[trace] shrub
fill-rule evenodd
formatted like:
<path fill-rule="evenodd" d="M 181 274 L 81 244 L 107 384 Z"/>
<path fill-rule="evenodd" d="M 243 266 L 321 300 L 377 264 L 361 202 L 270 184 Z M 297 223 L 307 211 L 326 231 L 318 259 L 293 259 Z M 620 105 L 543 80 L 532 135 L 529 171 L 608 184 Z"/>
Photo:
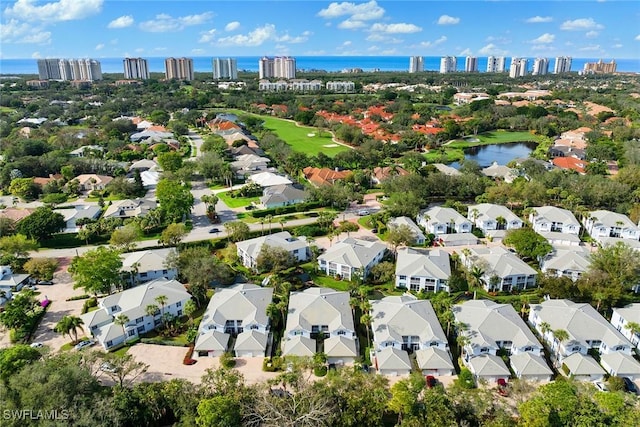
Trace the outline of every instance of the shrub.
<path fill-rule="evenodd" d="M 67 303 L 69 301 L 73 301 L 86 299 L 90 298 L 90 295 L 86 294 L 84 294 L 82 295 L 74 296 L 67 299 L 66 298 Z"/>
<path fill-rule="evenodd" d="M 282 369 L 283 363 L 283 359 L 282 358 L 278 356 L 274 356 L 273 358 L 265 358 L 263 362 L 263 371 L 268 372 L 274 372 L 281 371 Z"/>
<path fill-rule="evenodd" d="M 624 391 L 625 388 L 624 381 L 621 377 L 616 376 L 612 376 L 608 378 L 607 383 L 607 388 L 611 391 Z"/>
<path fill-rule="evenodd" d="M 226 350 L 220 358 L 220 363 L 222 367 L 227 368 L 231 368 L 235 367 L 236 363 L 236 361 L 232 353 Z"/>
<path fill-rule="evenodd" d="M 327 373 L 327 366 L 319 366 L 314 368 L 314 375 L 318 377 L 322 377 L 326 375 Z"/>
<path fill-rule="evenodd" d="M 97 298 L 95 297 L 91 297 L 84 302 L 82 310 L 82 314 L 83 314 L 87 313 L 90 309 L 98 306 Z"/>
<path fill-rule="evenodd" d="M 473 376 L 470 370 L 466 368 L 462 368 L 458 377 L 455 381 L 457 385 L 464 389 L 470 389 L 475 388 L 475 382 Z"/>

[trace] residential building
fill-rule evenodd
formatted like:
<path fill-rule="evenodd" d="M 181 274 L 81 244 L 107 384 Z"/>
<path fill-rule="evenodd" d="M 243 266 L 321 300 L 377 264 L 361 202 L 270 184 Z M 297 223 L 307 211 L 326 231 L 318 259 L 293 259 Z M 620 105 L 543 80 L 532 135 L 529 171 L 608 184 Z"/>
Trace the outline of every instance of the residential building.
<path fill-rule="evenodd" d="M 174 79 L 179 80 L 192 81 L 194 78 L 194 72 L 193 59 L 184 57 L 180 58 L 170 58 L 165 58 L 165 78 L 168 80 Z"/>
<path fill-rule="evenodd" d="M 37 62 L 39 78 L 41 80 L 62 80 L 60 72 L 60 59 L 54 58 L 50 58 L 48 59 L 38 59 Z"/>
<path fill-rule="evenodd" d="M 568 73 L 571 71 L 572 57 L 568 57 L 564 56 L 566 57 L 556 57 L 555 59 L 554 70 L 554 74 L 557 74 Z"/>
<path fill-rule="evenodd" d="M 490 96 L 486 93 L 473 92 L 474 93 L 459 92 L 453 95 L 455 105 L 462 105 L 477 101 L 486 100 L 490 99 Z"/>
<path fill-rule="evenodd" d="M 99 61 L 91 59 L 59 59 L 60 77 L 61 80 L 72 81 L 78 81 L 89 82 L 97 80 L 102 80 L 102 76 L 101 65 Z"/>
<path fill-rule="evenodd" d="M 454 56 L 446 56 L 441 58 L 440 67 L 440 73 L 449 73 L 456 72 L 457 68 L 457 58 Z"/>
<path fill-rule="evenodd" d="M 82 174 L 77 176 L 73 180 L 77 181 L 79 186 L 79 190 L 87 192 L 104 190 L 109 183 L 114 179 L 109 176 L 94 174 Z"/>
<path fill-rule="evenodd" d="M 582 242 L 579 235 L 574 234 L 570 234 L 559 232 L 538 232 L 543 237 L 553 246 L 568 246 L 575 247 L 580 246 Z"/>
<path fill-rule="evenodd" d="M 474 205 L 468 206 L 468 213 L 467 218 L 473 221 L 475 227 L 481 230 L 486 234 L 492 231 L 499 230 L 508 230 L 521 228 L 523 225 L 523 221 L 510 210 L 504 206 L 495 204 L 485 203 Z"/>
<path fill-rule="evenodd" d="M 130 218 L 143 217 L 151 210 L 157 208 L 157 202 L 149 199 L 125 199 L 121 200 L 111 201 L 104 212 L 103 217 L 106 218 L 120 218 L 125 219 Z"/>
<path fill-rule="evenodd" d="M 640 365 L 633 355 L 619 352 L 610 353 L 601 355 L 600 363 L 609 376 L 626 377 L 633 381 L 639 379 L 640 379 Z"/>
<path fill-rule="evenodd" d="M 454 371 L 447 339 L 429 300 L 418 300 L 414 295 L 406 294 L 402 296 L 388 296 L 378 300 L 371 300 L 371 311 L 375 364 L 379 372 L 388 375 L 396 375 L 406 373 L 402 369 L 398 372 L 398 361 L 405 361 L 409 359 L 408 353 L 415 353 L 419 368 L 424 374 L 433 375 L 452 375 Z M 387 354 L 390 347 L 398 351 L 392 355 Z"/>
<path fill-rule="evenodd" d="M 573 214 L 568 210 L 552 206 L 545 206 L 541 207 L 533 207 L 529 216 L 529 222 L 531 223 L 533 230 L 539 233 L 552 232 L 557 232 L 561 233 L 579 235 L 581 228 L 580 224 Z"/>
<path fill-rule="evenodd" d="M 517 170 L 504 165 L 500 165 L 494 161 L 491 165 L 481 170 L 482 174 L 490 178 L 497 180 L 501 180 L 507 183 L 512 183 L 518 176 L 518 172 Z"/>
<path fill-rule="evenodd" d="M 75 223 L 80 219 L 92 219 L 94 220 L 100 217 L 102 210 L 98 205 L 76 205 L 71 207 L 54 209 L 54 212 L 61 214 L 64 218 L 65 222 L 65 227 L 61 233 L 76 233 L 82 228 Z"/>
<path fill-rule="evenodd" d="M 284 176 L 269 171 L 265 171 L 250 175 L 246 180 L 257 184 L 264 188 L 272 186 L 276 186 L 283 185 L 292 184 L 292 181 Z"/>
<path fill-rule="evenodd" d="M 483 354 L 479 356 L 471 358 L 465 363 L 475 378 L 477 384 L 480 380 L 485 381 L 490 384 L 494 384 L 499 380 L 507 381 L 510 377 L 511 373 L 502 358 L 499 356 L 491 354 Z"/>
<path fill-rule="evenodd" d="M 272 248 L 278 248 L 286 250 L 292 257 L 301 262 L 308 260 L 311 254 L 309 244 L 304 236 L 299 238 L 293 237 L 288 231 L 284 231 L 237 242 L 237 254 L 243 265 L 248 268 L 257 269 L 257 260 L 262 248 L 266 245 Z"/>
<path fill-rule="evenodd" d="M 547 382 L 552 380 L 553 372 L 549 367 L 543 355 L 538 355 L 528 352 L 510 355 L 509 361 L 512 369 L 517 378 L 531 381 L 542 382 Z"/>
<path fill-rule="evenodd" d="M 478 59 L 477 57 L 467 56 L 465 59 L 465 72 L 470 73 L 478 72 Z"/>
<path fill-rule="evenodd" d="M 509 72 L 509 77 L 513 78 L 522 77 L 526 76 L 528 71 L 528 59 L 524 58 L 519 58 L 515 57 L 511 59 L 510 71 Z"/>
<path fill-rule="evenodd" d="M 505 70 L 505 56 L 498 57 L 494 56 L 489 56 L 487 62 L 487 73 L 503 73 Z"/>
<path fill-rule="evenodd" d="M 502 247 L 494 246 L 496 247 L 488 247 L 466 248 L 460 253 L 460 259 L 467 268 L 471 269 L 476 266 L 482 270 L 482 279 L 485 289 L 490 292 L 497 291 L 510 292 L 514 290 L 520 290 L 536 286 L 537 275 L 537 271 L 521 260 L 518 256 Z"/>
<path fill-rule="evenodd" d="M 375 353 L 375 365 L 379 374 L 387 376 L 408 376 L 412 371 L 412 363 L 407 352 L 392 346 L 385 347 Z"/>
<path fill-rule="evenodd" d="M 548 74 L 549 62 L 548 58 L 536 58 L 533 64 L 532 75 L 544 75 Z"/>
<path fill-rule="evenodd" d="M 217 357 L 226 351 L 233 351 L 236 357 L 264 357 L 269 340 L 270 328 L 267 307 L 272 301 L 273 287 L 261 287 L 254 284 L 243 283 L 216 290 L 207 307 L 199 327 L 194 350 L 199 357 Z M 230 337 L 234 337 L 233 348 L 229 348 Z"/>
<path fill-rule="evenodd" d="M 381 261 L 387 249 L 384 243 L 368 241 L 349 237 L 332 245 L 322 254 L 318 258 L 318 263 L 319 269 L 328 275 L 333 276 L 339 276 L 343 279 L 348 280 L 353 280 L 356 276 L 364 278 L 369 274 L 371 268 Z"/>
<path fill-rule="evenodd" d="M 279 80 L 274 82 L 264 79 L 259 80 L 259 85 L 258 89 L 261 91 L 285 91 L 289 90 L 290 86 L 289 82 L 285 80 Z"/>
<path fill-rule="evenodd" d="M 238 76 L 237 63 L 237 59 L 233 58 L 212 58 L 213 78 L 215 80 L 226 79 L 233 80 L 237 80 Z"/>
<path fill-rule="evenodd" d="M 169 280 L 173 280 L 177 278 L 178 274 L 177 268 L 169 265 L 171 258 L 177 254 L 175 248 L 163 248 L 161 249 L 146 250 L 124 253 L 120 255 L 122 262 L 122 266 L 121 270 L 125 279 L 131 285 L 136 286 L 141 283 L 162 278 Z"/>
<path fill-rule="evenodd" d="M 403 225 L 409 228 L 412 232 L 414 236 L 414 245 L 425 245 L 426 238 L 421 229 L 415 223 L 411 218 L 402 216 L 390 219 L 387 225 L 389 229 Z"/>
<path fill-rule="evenodd" d="M 340 180 L 342 180 L 351 175 L 353 172 L 349 170 L 344 170 L 340 171 L 329 168 L 318 168 L 309 166 L 303 169 L 303 173 L 306 179 L 316 186 L 331 185 Z"/>
<path fill-rule="evenodd" d="M 139 286 L 105 297 L 99 302 L 98 309 L 87 313 L 81 316 L 87 335 L 93 336 L 105 350 L 119 346 L 127 340 L 131 340 L 142 334 L 153 330 L 162 323 L 162 316 L 170 315 L 176 317 L 183 316 L 185 303 L 192 298 L 183 284 L 175 280 L 168 280 L 163 278 L 151 281 Z M 130 320 L 124 325 L 115 324 L 115 319 L 121 315 Z M 157 306 L 158 310 L 152 314 L 148 314 L 148 308 L 151 304 Z M 167 299 L 162 307 L 157 300 L 159 296 L 163 296 Z"/>
<path fill-rule="evenodd" d="M 575 282 L 587 271 L 590 265 L 590 250 L 583 246 L 554 246 L 552 251 L 540 260 L 540 268 L 542 272 L 559 277 L 567 277 Z"/>
<path fill-rule="evenodd" d="M 292 205 L 302 203 L 308 198 L 309 194 L 304 190 L 292 184 L 283 184 L 281 185 L 270 186 L 263 189 L 263 195 L 260 199 L 260 205 L 266 209 Z"/>
<path fill-rule="evenodd" d="M 304 356 L 311 356 L 319 351 L 323 351 L 327 356 L 329 363 L 343 364 L 352 363 L 359 354 L 352 309 L 349 304 L 350 296 L 348 292 L 335 291 L 329 288 L 309 288 L 303 291 L 290 293 L 287 320 L 282 342 L 283 350 L 283 356 L 293 355 Z"/>
<path fill-rule="evenodd" d="M 425 229 L 429 233 L 438 235 L 452 233 L 470 233 L 472 229 L 472 223 L 452 208 L 437 206 L 421 211 L 417 217 L 417 223 Z"/>
<path fill-rule="evenodd" d="M 575 353 L 579 353 L 586 356 L 590 349 L 598 350 L 601 355 L 617 352 L 632 354 L 632 345 L 618 330 L 596 311 L 594 307 L 586 303 L 576 303 L 563 299 L 548 299 L 539 304 L 530 304 L 529 322 L 549 345 L 552 352 L 561 363 L 565 358 Z M 559 341 L 553 333 L 560 330 L 565 331 L 569 337 L 565 340 Z"/>
<path fill-rule="evenodd" d="M 355 83 L 352 81 L 328 81 L 325 85 L 326 90 L 330 92 L 347 93 L 351 93 L 355 91 Z"/>
<path fill-rule="evenodd" d="M 583 69 L 583 73 L 588 74 L 611 74 L 617 72 L 617 65 L 614 59 L 609 63 L 604 63 L 602 59 L 597 62 L 589 62 L 585 63 Z"/>
<path fill-rule="evenodd" d="M 371 182 L 377 185 L 390 178 L 397 176 L 406 176 L 410 174 L 409 172 L 400 166 L 396 165 L 391 166 L 374 167 L 372 171 L 371 178 Z"/>
<path fill-rule="evenodd" d="M 444 291 L 449 292 L 448 281 L 451 275 L 450 258 L 448 252 L 436 249 L 428 251 L 409 248 L 398 249 L 395 276 L 395 286 L 398 288 L 405 288 L 415 292 L 435 292 Z"/>
<path fill-rule="evenodd" d="M 562 361 L 562 368 L 560 372 L 565 373 L 575 380 L 588 382 L 601 381 L 604 379 L 605 371 L 592 356 L 576 352 L 564 357 Z"/>
<path fill-rule="evenodd" d="M 586 175 L 586 168 L 590 162 L 571 156 L 567 157 L 554 157 L 552 160 L 552 164 L 557 167 L 561 169 L 572 170 L 582 175 Z M 570 148 L 569 150 L 578 151 Z"/>
<path fill-rule="evenodd" d="M 617 330 L 621 332 L 623 336 L 629 340 L 636 349 L 640 349 L 640 330 L 634 330 L 635 324 L 640 324 L 640 303 L 634 303 L 621 308 L 613 308 L 613 312 L 611 318 L 611 323 Z"/>
<path fill-rule="evenodd" d="M 125 79 L 145 80 L 149 78 L 149 72 L 148 63 L 146 59 L 140 58 L 123 58 L 124 75 Z"/>
<path fill-rule="evenodd" d="M 465 232 L 465 233 L 444 234 L 440 234 L 435 238 L 440 245 L 448 247 L 455 246 L 466 246 L 478 244 L 478 238 L 474 234 Z"/>
<path fill-rule="evenodd" d="M 5 292 L 5 296 L 11 296 L 10 293 L 13 292 L 17 292 L 21 290 L 23 286 L 29 283 L 30 275 L 21 273 L 13 273 L 11 266 L 7 265 L 2 265 L 0 268 L 0 292 Z"/>
<path fill-rule="evenodd" d="M 583 219 L 583 223 L 590 236 L 597 241 L 602 242 L 604 238 L 615 238 L 633 240 L 637 241 L 640 240 L 640 228 L 625 215 L 618 213 L 605 210 L 596 210 L 588 213 Z"/>
<path fill-rule="evenodd" d="M 411 56 L 409 62 L 409 73 L 414 73 L 423 72 L 424 70 L 424 57 L 420 56 Z"/>
<path fill-rule="evenodd" d="M 321 80 L 311 80 L 311 81 L 304 79 L 292 79 L 289 83 L 290 90 L 301 92 L 314 92 L 322 90 L 324 86 Z"/>
<path fill-rule="evenodd" d="M 73 150 L 68 153 L 69 157 L 73 157 L 77 158 L 98 156 L 101 157 L 104 152 L 104 147 L 97 145 L 85 145 Z"/>
<path fill-rule="evenodd" d="M 259 79 L 279 78 L 288 79 L 294 79 L 296 71 L 296 60 L 292 57 L 284 56 L 286 57 L 276 57 L 274 58 L 264 57 L 259 60 Z"/>

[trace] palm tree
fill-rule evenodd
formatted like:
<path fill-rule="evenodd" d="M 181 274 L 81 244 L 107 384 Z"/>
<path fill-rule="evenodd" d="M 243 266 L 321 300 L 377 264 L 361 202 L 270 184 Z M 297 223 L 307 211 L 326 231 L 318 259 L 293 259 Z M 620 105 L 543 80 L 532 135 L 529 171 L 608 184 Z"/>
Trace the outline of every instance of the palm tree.
<path fill-rule="evenodd" d="M 441 320 L 442 322 L 447 324 L 447 337 L 451 336 L 450 335 L 450 329 L 451 325 L 455 320 L 455 316 L 454 316 L 452 311 L 451 310 L 447 310 L 441 313 Z"/>
<path fill-rule="evenodd" d="M 476 224 L 477 218 L 479 217 L 480 213 L 478 209 L 477 208 L 473 208 L 475 209 L 472 209 L 471 214 L 474 227 Z"/>
<path fill-rule="evenodd" d="M 164 328 L 165 323 L 164 308 L 169 298 L 165 295 L 158 295 L 155 299 L 156 302 L 161 305 L 161 315 L 163 326 Z"/>
<path fill-rule="evenodd" d="M 149 317 L 155 318 L 155 317 L 159 310 L 159 308 L 158 306 L 154 304 L 150 304 L 145 307 L 145 311 L 146 315 L 151 316 Z"/>
<path fill-rule="evenodd" d="M 63 338 L 65 335 L 69 335 L 70 340 L 71 336 L 70 332 L 71 328 L 70 324 L 68 320 L 68 316 L 65 316 L 59 320 L 56 324 L 54 328 L 54 331 L 63 335 Z"/>
<path fill-rule="evenodd" d="M 287 221 L 287 219 L 283 217 L 281 217 L 278 221 L 281 226 L 281 231 L 285 232 L 284 231 L 284 225 Z"/>
<path fill-rule="evenodd" d="M 567 331 L 562 329 L 558 329 L 553 331 L 553 335 L 558 344 L 558 350 L 559 348 L 561 343 L 569 339 L 569 335 Z"/>
<path fill-rule="evenodd" d="M 83 321 L 80 317 L 76 316 L 65 316 L 65 318 L 67 318 L 68 325 L 71 332 L 73 333 L 74 337 L 74 342 L 78 342 L 78 329 L 82 329 L 82 325 L 84 325 Z"/>
<path fill-rule="evenodd" d="M 188 316 L 190 325 L 193 325 L 193 316 L 197 309 L 197 306 L 193 300 L 194 299 L 190 299 L 185 303 L 184 309 L 184 313 Z"/>
<path fill-rule="evenodd" d="M 261 227 L 261 235 L 264 235 L 264 228 L 265 218 L 260 218 L 259 223 L 260 221 Z"/>
<path fill-rule="evenodd" d="M 456 343 L 458 344 L 460 357 L 462 357 L 464 348 L 471 342 L 470 338 L 467 335 L 459 333 L 457 337 L 456 338 Z"/>
<path fill-rule="evenodd" d="M 124 338 L 123 342 L 125 342 L 126 344 L 127 336 L 125 328 L 126 324 L 131 320 L 124 314 L 120 314 L 115 317 L 114 322 L 117 326 L 118 324 L 122 329 Z"/>
<path fill-rule="evenodd" d="M 265 217 L 265 221 L 268 222 L 269 226 L 269 234 L 273 233 L 272 232 L 272 224 L 273 216 L 271 215 L 266 215 Z"/>
<path fill-rule="evenodd" d="M 266 309 L 266 313 L 268 317 L 270 320 L 272 326 L 270 327 L 274 328 L 280 325 L 280 310 L 276 303 L 270 302 L 272 303 L 269 303 Z"/>
<path fill-rule="evenodd" d="M 371 346 L 370 345 L 370 332 L 369 332 L 371 321 L 372 323 L 372 317 L 369 311 L 363 313 L 360 319 L 361 324 L 365 327 L 367 338 L 367 347 Z"/>
<path fill-rule="evenodd" d="M 502 216 L 497 216 L 496 219 L 497 229 L 499 230 L 503 230 L 507 222 L 505 218 Z"/>
<path fill-rule="evenodd" d="M 470 273 L 473 279 L 473 286 L 476 288 L 480 288 L 484 285 L 484 281 L 483 277 L 485 273 L 485 272 L 482 268 L 478 266 L 474 266 L 471 270 Z M 474 294 L 475 296 L 475 291 Z"/>
<path fill-rule="evenodd" d="M 625 329 L 629 330 L 632 336 L 631 338 L 631 342 L 635 345 L 637 345 L 639 341 L 638 336 L 639 333 L 640 335 L 640 323 L 634 322 L 629 322 L 625 325 Z"/>

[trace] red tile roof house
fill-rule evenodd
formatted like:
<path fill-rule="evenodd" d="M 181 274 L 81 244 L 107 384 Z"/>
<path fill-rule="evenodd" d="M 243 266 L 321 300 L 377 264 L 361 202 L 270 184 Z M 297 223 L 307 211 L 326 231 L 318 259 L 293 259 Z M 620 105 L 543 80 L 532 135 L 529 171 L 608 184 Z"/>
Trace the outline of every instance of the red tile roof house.
<path fill-rule="evenodd" d="M 562 169 L 568 169 L 573 170 L 581 174 L 586 174 L 586 167 L 589 163 L 589 162 L 572 157 L 557 157 L 552 160 L 552 162 L 554 165 Z"/>
<path fill-rule="evenodd" d="M 338 171 L 327 168 L 323 168 L 307 167 L 302 170 L 306 179 L 316 186 L 333 185 L 336 181 L 344 179 L 352 174 L 352 171 L 348 170 Z"/>

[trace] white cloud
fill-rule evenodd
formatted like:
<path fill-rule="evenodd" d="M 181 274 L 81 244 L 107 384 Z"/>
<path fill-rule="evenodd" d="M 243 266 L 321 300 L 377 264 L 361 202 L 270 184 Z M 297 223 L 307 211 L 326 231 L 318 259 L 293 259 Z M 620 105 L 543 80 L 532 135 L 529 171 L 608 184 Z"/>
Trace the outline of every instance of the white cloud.
<path fill-rule="evenodd" d="M 338 24 L 338 28 L 343 29 L 356 29 L 361 28 L 366 26 L 366 25 L 363 21 L 359 21 L 350 19 L 347 19 Z"/>
<path fill-rule="evenodd" d="M 441 37 L 434 41 L 424 41 L 420 43 L 420 46 L 423 47 L 434 47 L 447 41 L 447 37 L 445 36 L 441 36 Z"/>
<path fill-rule="evenodd" d="M 585 46 L 579 49 L 581 51 L 591 51 L 589 52 L 597 51 L 601 51 L 601 46 L 599 45 L 587 45 L 589 46 Z"/>
<path fill-rule="evenodd" d="M 106 28 L 114 29 L 121 28 L 125 28 L 130 26 L 134 24 L 134 18 L 130 15 L 126 15 L 117 18 L 109 23 Z"/>
<path fill-rule="evenodd" d="M 204 53 L 205 53 L 204 49 L 199 48 L 195 48 L 191 50 L 191 53 L 195 55 L 200 55 Z"/>
<path fill-rule="evenodd" d="M 457 55 L 460 56 L 470 56 L 472 55 L 472 51 L 468 48 L 466 48 Z"/>
<path fill-rule="evenodd" d="M 638 35 L 634 38 L 634 40 L 639 41 L 640 41 L 640 34 Z"/>
<path fill-rule="evenodd" d="M 532 46 L 532 50 L 535 51 L 554 51 L 555 49 L 555 47 L 547 45 L 541 44 L 543 45 L 536 45 Z"/>
<path fill-rule="evenodd" d="M 594 38 L 598 36 L 600 32 L 596 31 L 593 30 L 588 32 L 584 35 L 588 38 Z"/>
<path fill-rule="evenodd" d="M 101 43 L 97 45 L 96 44 L 95 50 L 99 51 L 100 50 L 104 48 L 106 46 L 102 43 Z"/>
<path fill-rule="evenodd" d="M 531 23 L 546 23 L 554 21 L 552 20 L 554 19 L 550 16 L 544 16 L 546 17 L 540 16 L 536 16 L 529 18 L 524 22 Z"/>
<path fill-rule="evenodd" d="M 40 53 L 41 52 L 36 51 L 31 54 L 31 58 L 36 59 L 40 59 L 42 57 Z"/>
<path fill-rule="evenodd" d="M 28 21 L 41 21 L 49 23 L 62 21 L 79 20 L 97 14 L 102 10 L 103 0 L 63 0 L 36 5 L 34 0 L 17 0 L 14 5 L 6 8 L 4 12 L 6 16 Z"/>
<path fill-rule="evenodd" d="M 326 51 L 321 49 L 322 50 L 313 50 L 304 52 L 304 55 L 307 56 L 323 56 L 327 54 Z"/>
<path fill-rule="evenodd" d="M 460 18 L 447 15 L 443 15 L 441 16 L 440 16 L 437 22 L 438 25 L 455 25 L 459 23 L 460 22 Z"/>
<path fill-rule="evenodd" d="M 135 52 L 140 53 L 144 52 L 146 50 L 143 48 L 137 48 L 136 47 Z"/>
<path fill-rule="evenodd" d="M 414 33 L 422 31 L 422 28 L 417 26 L 413 24 L 402 23 L 388 24 L 377 23 L 372 25 L 370 31 L 375 33 L 398 34 L 407 34 Z"/>
<path fill-rule="evenodd" d="M 478 53 L 481 55 L 498 55 L 502 56 L 507 54 L 508 52 L 505 50 L 500 48 L 494 44 L 492 43 L 488 43 L 490 44 L 486 45 L 480 49 L 479 49 Z"/>
<path fill-rule="evenodd" d="M 576 30 L 600 30 L 604 28 L 604 26 L 598 23 L 592 18 L 579 18 L 581 19 L 570 20 L 564 21 L 561 25 L 560 29 L 569 31 Z"/>
<path fill-rule="evenodd" d="M 550 43 L 554 42 L 555 38 L 555 35 L 549 33 L 545 33 L 533 40 L 531 40 L 531 43 L 538 44 L 543 44 Z"/>
<path fill-rule="evenodd" d="M 355 4 L 357 3 L 345 2 L 339 3 L 335 2 L 330 4 L 326 9 L 322 9 L 317 15 L 326 19 L 337 18 L 343 16 L 349 16 L 351 20 L 360 21 L 365 21 L 379 19 L 384 16 L 385 10 L 378 5 L 375 0 L 372 0 L 367 3 Z"/>
<path fill-rule="evenodd" d="M 200 43 L 209 43 L 214 41 L 215 37 L 216 29 L 211 29 L 211 30 L 204 32 L 200 33 L 200 37 L 198 41 Z"/>
<path fill-rule="evenodd" d="M 619 43 L 618 44 L 614 44 L 613 47 L 614 48 L 618 49 L 623 47 L 623 45 Z"/>
<path fill-rule="evenodd" d="M 398 53 L 397 49 L 393 48 L 394 49 L 387 49 L 380 52 L 382 56 L 383 55 L 397 55 Z"/>
<path fill-rule="evenodd" d="M 204 24 L 213 18 L 213 13 L 209 12 L 205 12 L 197 15 L 189 15 L 175 18 L 167 14 L 160 14 L 156 15 L 155 19 L 140 23 L 140 29 L 144 31 L 158 33 L 180 31 L 187 27 Z"/>
<path fill-rule="evenodd" d="M 344 46 L 348 46 L 352 45 L 352 41 L 346 40 L 348 41 L 343 42 L 342 46 L 343 45 Z"/>
<path fill-rule="evenodd" d="M 220 45 L 229 46 L 259 46 L 269 40 L 276 40 L 276 27 L 272 24 L 266 24 L 263 26 L 255 29 L 247 34 L 241 34 L 220 38 L 219 38 L 217 43 Z"/>
<path fill-rule="evenodd" d="M 237 30 L 240 26 L 240 22 L 236 21 L 231 21 L 233 22 L 229 22 L 225 27 L 225 31 L 229 32 Z"/>
<path fill-rule="evenodd" d="M 298 36 L 291 36 L 288 34 L 286 34 L 277 38 L 277 41 L 283 43 L 295 44 L 302 43 L 306 42 L 308 40 L 308 36 L 312 34 L 308 31 L 305 31 L 302 35 Z"/>
<path fill-rule="evenodd" d="M 29 24 L 25 22 L 21 22 L 15 19 L 12 19 L 0 26 L 0 40 L 5 43 L 30 44 L 49 44 L 51 41 L 51 32 L 45 31 L 41 26 Z"/>

